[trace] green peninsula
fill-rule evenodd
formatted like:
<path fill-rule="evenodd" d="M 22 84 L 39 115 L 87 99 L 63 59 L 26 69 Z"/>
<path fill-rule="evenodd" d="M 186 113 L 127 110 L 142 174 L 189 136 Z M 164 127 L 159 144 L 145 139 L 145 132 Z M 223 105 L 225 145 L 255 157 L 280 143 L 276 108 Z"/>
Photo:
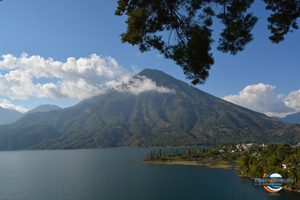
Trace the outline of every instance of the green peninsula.
<path fill-rule="evenodd" d="M 232 170 L 235 168 L 235 165 L 232 165 L 231 162 L 227 161 L 217 160 L 204 160 L 200 159 L 198 160 L 172 160 L 160 161 L 162 160 L 156 161 L 140 161 L 143 162 L 151 164 L 159 164 L 178 165 L 190 165 L 195 166 L 206 167 L 201 169 L 210 168 L 220 168 Z"/>
<path fill-rule="evenodd" d="M 150 151 L 146 156 L 146 159 L 140 161 L 145 163 L 154 164 L 158 164 L 179 165 L 189 165 L 202 167 L 209 168 L 222 168 L 231 170 L 237 167 L 235 163 L 239 155 L 239 152 L 232 153 L 224 157 L 225 153 L 220 159 L 220 155 L 218 153 L 218 148 L 211 147 L 207 149 L 199 149 L 195 148 L 189 149 L 189 148 L 181 153 L 178 152 L 178 150 L 172 150 L 171 155 L 170 153 L 160 149 L 156 153 L 155 149 Z"/>
<path fill-rule="evenodd" d="M 170 153 L 160 149 L 158 150 L 153 149 L 147 154 L 145 159 L 139 161 L 146 163 L 153 164 L 184 165 L 189 165 L 203 167 L 203 169 L 216 168 L 220 168 L 232 170 L 235 169 L 242 176 L 254 179 L 255 178 L 262 178 L 265 173 L 267 174 L 274 171 L 280 174 L 285 178 L 289 178 L 295 180 L 293 183 L 284 183 L 282 188 L 289 190 L 300 192 L 300 144 L 262 144 L 260 145 L 251 143 L 249 144 L 240 144 L 236 145 L 230 144 L 224 144 L 207 148 L 192 148 L 182 152 L 178 152 L 178 150 L 174 150 Z"/>

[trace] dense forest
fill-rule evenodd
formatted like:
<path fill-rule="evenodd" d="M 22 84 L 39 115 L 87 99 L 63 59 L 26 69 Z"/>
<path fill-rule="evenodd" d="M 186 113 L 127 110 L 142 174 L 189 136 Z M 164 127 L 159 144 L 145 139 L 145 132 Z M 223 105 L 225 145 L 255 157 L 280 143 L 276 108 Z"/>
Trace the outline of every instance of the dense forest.
<path fill-rule="evenodd" d="M 84 100 L 74 106 L 68 108 L 43 112 L 30 113 L 12 124 L 0 126 L 0 150 L 10 150 L 9 141 L 14 140 L 9 131 L 17 135 L 22 135 L 23 139 L 14 144 L 14 149 L 77 149 L 119 147 L 167 147 L 190 146 L 210 146 L 225 143 L 248 143 L 252 142 L 263 143 L 269 143 L 298 141 L 300 137 L 300 126 L 288 124 L 265 115 L 230 103 L 200 90 L 157 70 L 145 69 L 131 80 L 150 79 L 160 87 L 168 88 L 174 92 L 166 93 L 161 93 L 157 91 L 142 92 L 137 95 L 127 92 L 122 92 L 112 89 L 103 94 Z M 31 132 L 43 128 L 43 124 L 50 126 L 53 133 L 46 136 L 41 133 L 31 137 Z M 134 87 L 134 85 L 127 84 L 123 87 Z M 23 144 L 22 141 L 35 141 L 29 143 Z M 36 129 L 31 131 L 30 127 Z"/>

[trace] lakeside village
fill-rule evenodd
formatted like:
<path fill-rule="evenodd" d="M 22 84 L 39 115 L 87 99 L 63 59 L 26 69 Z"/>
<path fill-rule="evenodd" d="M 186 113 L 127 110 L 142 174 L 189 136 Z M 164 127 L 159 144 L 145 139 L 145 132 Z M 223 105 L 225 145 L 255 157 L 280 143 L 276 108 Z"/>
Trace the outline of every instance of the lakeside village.
<path fill-rule="evenodd" d="M 256 144 L 252 143 L 248 144 L 239 144 L 235 145 L 229 144 L 223 144 L 205 149 L 189 148 L 181 153 L 176 150 L 172 150 L 172 154 L 160 149 L 157 151 L 154 149 L 149 152 L 144 160 L 139 161 L 152 164 L 188 165 L 192 165 L 202 167 L 199 169 L 207 170 L 207 168 L 217 168 L 232 169 L 236 170 L 242 178 L 262 178 L 265 173 L 267 174 L 274 171 L 280 174 L 283 178 L 287 178 L 297 180 L 292 183 L 283 183 L 283 188 L 288 190 L 300 192 L 300 143 L 296 144 Z"/>

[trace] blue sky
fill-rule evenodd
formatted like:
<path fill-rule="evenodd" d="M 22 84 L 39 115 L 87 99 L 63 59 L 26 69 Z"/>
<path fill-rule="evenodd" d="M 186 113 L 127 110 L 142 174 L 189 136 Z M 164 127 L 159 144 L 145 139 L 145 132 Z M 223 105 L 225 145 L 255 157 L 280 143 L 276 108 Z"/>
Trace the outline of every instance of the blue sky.
<path fill-rule="evenodd" d="M 157 51 L 153 50 L 149 53 L 140 53 L 137 47 L 121 42 L 119 35 L 126 30 L 126 16 L 119 17 L 114 15 L 117 4 L 117 0 L 89 0 L 85 1 L 73 0 L 54 0 L 50 1 L 38 0 L 3 0 L 0 4 L 0 22 L 1 26 L 0 37 L 0 67 L 0 106 L 24 112 L 42 104 L 54 104 L 64 108 L 74 105 L 92 94 L 100 94 L 106 88 L 116 83 L 116 81 L 132 75 L 145 68 L 158 69 L 178 79 L 191 83 L 185 77 L 181 68 L 172 61 L 162 58 Z M 260 18 L 253 31 L 254 41 L 247 45 L 245 50 L 234 56 L 216 51 L 217 42 L 213 46 L 212 52 L 215 59 L 215 63 L 210 71 L 210 76 L 204 85 L 197 85 L 196 87 L 215 96 L 263 113 L 273 116 L 282 116 L 300 111 L 299 59 L 300 53 L 300 32 L 297 30 L 287 35 L 285 41 L 277 45 L 269 41 L 270 32 L 267 28 L 267 18 L 269 14 L 265 9 L 265 3 L 256 0 L 251 10 Z M 214 21 L 214 27 L 213 40 L 218 41 L 218 36 L 222 28 L 218 21 Z"/>

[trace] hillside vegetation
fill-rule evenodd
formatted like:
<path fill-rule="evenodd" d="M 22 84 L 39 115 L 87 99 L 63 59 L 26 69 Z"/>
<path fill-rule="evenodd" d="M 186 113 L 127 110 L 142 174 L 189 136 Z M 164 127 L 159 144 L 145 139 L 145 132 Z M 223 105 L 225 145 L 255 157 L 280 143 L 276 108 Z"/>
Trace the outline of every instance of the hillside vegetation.
<path fill-rule="evenodd" d="M 233 104 L 213 96 L 174 78 L 160 71 L 147 69 L 142 71 L 139 75 L 152 79 L 158 86 L 162 86 L 174 91 L 169 93 L 160 93 L 156 91 L 143 92 L 136 95 L 129 92 L 120 92 L 113 89 L 109 90 L 105 93 L 83 101 L 72 107 L 64 109 L 41 113 L 37 113 L 29 114 L 13 124 L 5 126 L 0 126 L 0 134 L 7 134 L 7 131 L 12 129 L 16 131 L 33 123 L 46 124 L 55 129 L 53 136 L 47 139 L 44 139 L 29 147 L 32 149 L 53 149 L 96 148 L 125 146 L 132 147 L 212 145 L 227 142 L 268 142 L 274 139 L 282 139 L 282 137 L 276 137 L 274 131 L 286 127 L 287 124 L 278 120 L 271 118 L 265 115 Z M 0 148 L 7 149 L 7 145 Z M 18 149 L 24 148 L 21 144 Z M 61 134 L 56 134 L 57 130 Z M 2 143 L 0 136 L 0 143 Z"/>

